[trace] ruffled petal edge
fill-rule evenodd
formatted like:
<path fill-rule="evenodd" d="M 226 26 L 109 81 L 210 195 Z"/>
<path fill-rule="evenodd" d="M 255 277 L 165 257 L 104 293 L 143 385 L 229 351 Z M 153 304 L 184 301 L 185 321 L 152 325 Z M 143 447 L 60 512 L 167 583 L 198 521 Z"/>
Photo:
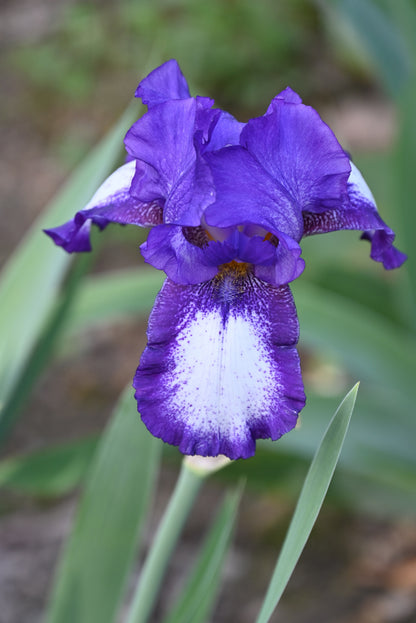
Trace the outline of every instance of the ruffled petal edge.
<path fill-rule="evenodd" d="M 191 286 L 182 286 L 167 280 L 158 296 L 149 320 L 148 341 L 133 383 L 139 411 L 145 424 L 152 434 L 168 443 L 178 446 L 182 454 L 212 456 L 223 454 L 232 459 L 247 458 L 255 453 L 256 439 L 269 438 L 276 440 L 295 427 L 298 414 L 305 404 L 305 399 L 297 350 L 298 324 L 295 306 L 288 286 L 276 287 L 262 281 L 234 266 L 207 283 Z"/>

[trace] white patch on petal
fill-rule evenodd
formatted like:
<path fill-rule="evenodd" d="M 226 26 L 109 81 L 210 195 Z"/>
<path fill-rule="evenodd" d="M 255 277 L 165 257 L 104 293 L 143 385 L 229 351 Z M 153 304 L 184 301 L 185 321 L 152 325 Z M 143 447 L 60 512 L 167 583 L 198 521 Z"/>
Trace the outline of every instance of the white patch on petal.
<path fill-rule="evenodd" d="M 168 411 L 176 412 L 189 430 L 198 431 L 198 438 L 207 435 L 243 442 L 249 433 L 249 427 L 257 420 L 264 420 L 265 414 L 269 412 L 273 396 L 280 390 L 275 368 L 264 337 L 268 332 L 267 321 L 252 312 L 241 315 L 229 314 L 225 326 L 219 308 L 211 311 L 199 311 L 187 321 L 178 335 L 171 354 L 175 364 L 173 373 L 167 375 L 167 393 L 170 397 L 166 406 Z"/>
<path fill-rule="evenodd" d="M 354 186 L 353 192 L 357 192 L 365 199 L 370 202 L 376 207 L 376 203 L 371 191 L 358 168 L 350 161 L 351 168 L 351 172 L 348 179 L 348 183 Z"/>
<path fill-rule="evenodd" d="M 133 160 L 120 167 L 108 177 L 98 189 L 84 209 L 96 208 L 101 205 L 105 205 L 109 203 L 113 197 L 128 193 L 135 173 L 136 165 L 136 161 Z"/>

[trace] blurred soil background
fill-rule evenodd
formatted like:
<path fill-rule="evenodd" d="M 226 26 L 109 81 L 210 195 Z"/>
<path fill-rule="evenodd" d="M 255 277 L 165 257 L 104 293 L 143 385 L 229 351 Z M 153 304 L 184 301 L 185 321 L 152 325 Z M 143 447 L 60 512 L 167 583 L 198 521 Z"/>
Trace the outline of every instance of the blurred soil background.
<path fill-rule="evenodd" d="M 1 205 L 0 264 L 4 264 L 30 225 L 75 166 L 123 112 L 144 73 L 171 57 L 177 58 L 194 91 L 215 98 L 216 103 L 243 120 L 264 112 L 272 96 L 289 84 L 310 104 L 315 106 L 350 152 L 388 151 L 397 133 L 395 108 L 375 78 L 370 63 L 357 52 L 312 2 L 262 0 L 258 3 L 216 0 L 206 3 L 178 0 L 148 1 L 2 0 L 0 7 L 1 84 L 0 113 L 0 201 Z M 274 619 L 292 623 L 413 623 L 416 619 L 416 524 L 412 518 L 378 516 L 327 503 Z M 95 330 L 83 337 L 81 351 L 55 361 L 42 376 L 8 442 L 5 454 L 12 456 L 101 432 L 121 391 L 130 382 L 145 342 L 145 320 Z M 4 489 L 0 503 L 0 623 L 40 623 L 59 550 L 70 529 L 77 493 L 56 499 L 32 496 Z M 213 621 L 247 623 L 254 620 L 294 505 L 294 494 L 255 491 L 246 488 L 236 538 L 226 568 L 224 582 Z M 166 580 L 165 603 L 159 605 L 154 621 L 159 621 L 176 591 L 217 498 L 222 488 L 215 482 L 208 485 L 190 521 Z M 144 233 L 110 226 L 95 257 L 94 271 L 137 265 L 141 261 L 138 248 Z M 148 528 L 149 538 L 174 484 L 177 466 L 163 470 L 152 526 Z"/>

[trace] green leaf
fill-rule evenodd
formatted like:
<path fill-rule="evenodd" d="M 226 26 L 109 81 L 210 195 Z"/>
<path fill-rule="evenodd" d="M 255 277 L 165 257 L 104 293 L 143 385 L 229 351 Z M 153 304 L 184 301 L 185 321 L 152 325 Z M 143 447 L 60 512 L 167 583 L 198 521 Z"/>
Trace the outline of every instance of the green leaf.
<path fill-rule="evenodd" d="M 31 495 L 44 497 L 65 495 L 71 491 L 82 482 L 88 469 L 97 446 L 97 438 L 86 438 L 71 443 L 61 444 L 28 454 L 3 460 L 0 464 L 0 486 L 5 487 Z"/>
<path fill-rule="evenodd" d="M 241 496 L 241 487 L 227 495 L 225 500 L 217 515 L 196 561 L 188 576 L 187 582 L 174 606 L 163 623 L 202 623 L 207 620 L 216 599 L 221 578 L 221 572 L 230 543 L 237 514 L 238 506 Z"/>
<path fill-rule="evenodd" d="M 73 531 L 66 548 L 57 575 L 46 623 L 91 623 L 96 621 L 102 623 L 112 623 L 125 590 L 127 577 L 137 549 L 139 537 L 154 486 L 161 444 L 148 433 L 138 416 L 131 388 L 123 396 L 99 445 L 77 514 Z"/>
<path fill-rule="evenodd" d="M 410 54 L 406 44 L 396 26 L 388 16 L 378 5 L 370 0 L 337 0 L 336 4 L 342 17 L 348 21 L 359 37 L 360 41 L 371 59 L 372 63 L 386 87 L 392 95 L 396 95 L 399 88 L 403 87 L 410 73 Z"/>
<path fill-rule="evenodd" d="M 81 257 L 77 257 L 70 270 L 63 292 L 49 314 L 44 326 L 25 362 L 16 381 L 9 392 L 1 414 L 0 437 L 4 438 L 17 416 L 29 394 L 48 363 L 51 357 L 58 339 L 68 318 L 80 284 L 91 262 L 91 255 L 84 255 Z"/>
<path fill-rule="evenodd" d="M 401 223 L 398 229 L 398 234 L 403 242 L 403 250 L 409 255 L 405 265 L 407 272 L 406 290 L 408 307 L 407 312 L 409 325 L 415 332 L 416 328 L 416 256 L 414 252 L 414 233 L 416 225 L 416 219 L 413 199 L 416 191 L 416 181 L 414 173 L 414 163 L 416 156 L 416 121 L 414 111 L 416 92 L 416 42 L 415 38 L 416 20 L 416 7 L 414 3 L 404 0 L 399 3 L 395 3 L 395 15 L 408 44 L 411 48 L 413 61 L 411 78 L 406 87 L 399 94 L 398 103 L 398 117 L 400 124 L 398 140 L 394 153 L 392 172 L 395 185 L 395 195 Z"/>
<path fill-rule="evenodd" d="M 346 396 L 333 417 L 312 462 L 306 478 L 278 560 L 256 623 L 267 623 L 270 619 L 291 576 L 312 529 L 321 507 L 333 475 L 342 447 L 354 407 L 358 388 L 358 383 Z"/>
<path fill-rule="evenodd" d="M 151 309 L 156 295 L 161 287 L 165 277 L 164 272 L 144 267 L 140 269 L 126 269 L 89 277 L 84 281 L 72 310 L 66 331 L 70 335 L 101 323 L 107 323 L 122 319 L 129 315 L 135 317 L 140 314 L 147 314 Z"/>
<path fill-rule="evenodd" d="M 40 333 L 45 327 L 45 322 L 49 317 L 65 272 L 70 262 L 70 256 L 56 247 L 42 232 L 43 228 L 58 225 L 73 216 L 75 212 L 84 206 L 98 186 L 114 166 L 122 145 L 123 134 L 137 115 L 137 107 L 130 107 L 115 127 L 78 168 L 63 189 L 51 203 L 43 215 L 37 219 L 14 253 L 3 273 L 0 282 L 0 408 L 6 403 L 30 355 Z M 0 433 L 2 419 L 0 413 Z"/>
<path fill-rule="evenodd" d="M 300 342 L 318 349 L 324 352 L 336 354 L 341 364 L 357 376 L 389 391 L 403 410 L 413 409 L 414 399 L 414 377 L 416 370 L 416 342 L 414 338 L 382 317 L 343 296 L 329 292 L 324 289 L 303 282 L 292 284 L 298 311 L 301 330 Z"/>
<path fill-rule="evenodd" d="M 379 498 L 378 513 L 399 515 L 399 509 L 415 515 L 416 509 L 416 498 L 411 494 L 416 488 L 416 458 L 414 450 L 415 424 L 411 417 L 405 418 L 387 403 L 382 395 L 378 399 L 361 384 L 359 405 L 357 407 L 357 417 L 352 423 L 340 458 L 338 472 L 343 472 L 343 479 L 339 491 L 340 497 L 345 489 L 344 484 L 350 475 L 352 480 L 361 479 L 362 487 L 372 492 L 375 487 L 384 492 L 384 496 Z M 261 444 L 265 451 L 277 454 L 282 452 L 288 455 L 294 455 L 304 460 L 313 455 L 314 450 L 319 442 L 321 431 L 325 430 L 327 419 L 326 413 L 333 411 L 336 406 L 336 398 L 319 396 L 307 391 L 307 404 L 300 417 L 300 427 L 286 435 L 276 444 L 265 442 Z M 354 499 L 355 490 L 350 487 L 346 494 L 351 503 L 361 508 L 370 508 L 364 495 L 357 491 L 357 495 Z M 400 497 L 401 503 L 396 502 Z"/>

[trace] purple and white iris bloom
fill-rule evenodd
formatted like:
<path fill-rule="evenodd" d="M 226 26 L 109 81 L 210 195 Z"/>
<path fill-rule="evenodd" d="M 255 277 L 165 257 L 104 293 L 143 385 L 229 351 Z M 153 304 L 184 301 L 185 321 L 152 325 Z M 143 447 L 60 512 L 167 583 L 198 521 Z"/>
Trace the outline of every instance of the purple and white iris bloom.
<path fill-rule="evenodd" d="M 190 96 L 188 86 L 176 62 L 172 59 L 151 73 L 140 84 L 136 92 L 149 111 L 130 128 L 124 141 L 130 159 L 106 180 L 85 208 L 66 224 L 45 232 L 68 252 L 90 250 L 89 232 L 92 223 L 103 229 L 110 222 L 151 227 L 148 238 L 141 248 L 145 260 L 168 275 L 149 318 L 148 341 L 133 382 L 139 412 L 148 429 L 156 436 L 179 447 L 181 453 L 208 456 L 225 455 L 232 459 L 253 456 L 257 438 L 277 439 L 294 427 L 305 400 L 297 346 L 299 331 L 296 309 L 288 284 L 300 275 L 304 267 L 299 242 L 303 236 L 343 229 L 358 229 L 371 244 L 371 257 L 389 269 L 399 267 L 407 257 L 393 246 L 394 233 L 380 218 L 371 191 L 329 128 L 313 108 L 303 105 L 298 95 L 288 88 L 273 99 L 265 115 L 242 124 L 222 110 L 212 108 L 212 99 Z"/>

